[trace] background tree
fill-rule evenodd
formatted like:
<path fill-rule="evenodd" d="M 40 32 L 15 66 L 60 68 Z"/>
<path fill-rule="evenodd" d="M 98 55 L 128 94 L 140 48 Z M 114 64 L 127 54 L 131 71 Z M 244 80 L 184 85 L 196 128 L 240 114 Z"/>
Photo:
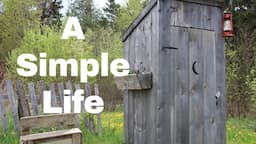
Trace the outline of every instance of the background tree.
<path fill-rule="evenodd" d="M 69 66 L 68 71 L 68 77 L 60 77 L 60 73 L 57 72 L 57 77 L 41 77 L 38 72 L 34 77 L 28 78 L 19 75 L 16 70 L 18 68 L 17 61 L 18 56 L 25 53 L 30 53 L 38 57 L 41 52 L 47 53 L 47 60 L 52 59 L 66 59 L 73 58 L 78 60 L 82 58 L 94 58 L 92 45 L 90 47 L 88 40 L 80 41 L 82 40 L 72 39 L 64 40 L 60 39 L 63 32 L 55 29 L 55 28 L 47 26 L 37 26 L 37 27 L 25 30 L 24 37 L 19 47 L 13 50 L 12 51 L 7 61 L 9 66 L 8 73 L 8 78 L 14 80 L 18 79 L 19 80 L 24 80 L 25 82 L 29 82 L 34 81 L 34 82 L 42 80 L 46 82 L 46 83 L 71 80 L 78 82 L 80 81 L 79 77 L 71 77 L 71 70 Z M 39 60 L 35 63 L 39 66 Z M 58 66 L 57 71 L 61 71 Z M 49 69 L 47 67 L 47 73 L 49 73 Z"/>
<path fill-rule="evenodd" d="M 227 84 L 228 92 L 227 90 L 228 98 L 228 111 L 231 116 L 245 116 L 249 114 L 249 113 L 253 111 L 253 107 L 256 103 L 252 100 L 255 100 L 256 88 L 254 84 L 256 80 L 256 2 L 253 0 L 236 0 L 231 8 L 234 18 L 234 25 L 235 37 L 227 39 L 227 48 L 226 52 L 227 56 Z"/>
<path fill-rule="evenodd" d="M 39 0 L 39 8 L 40 8 L 42 12 L 41 17 L 41 24 L 51 26 L 58 26 L 56 27 L 60 28 L 62 23 L 61 20 L 61 19 L 63 16 L 60 11 L 63 7 L 62 2 L 62 0 Z"/>
<path fill-rule="evenodd" d="M 19 46 L 22 39 L 24 35 L 24 31 L 28 28 L 36 26 L 38 24 L 40 15 L 40 11 L 38 10 L 37 3 L 33 0 L 3 0 L 3 7 L 4 11 L 0 16 L 0 49 L 1 53 L 0 54 L 0 60 L 5 61 L 10 51 L 14 49 Z"/>
<path fill-rule="evenodd" d="M 74 16 L 78 17 L 79 20 L 82 28 L 85 32 L 88 28 L 92 28 L 92 29 L 96 27 L 96 25 L 98 25 L 100 20 L 99 19 L 100 12 L 95 8 L 93 4 L 93 0 L 77 0 L 73 3 L 72 3 L 69 9 L 70 9 L 67 15 L 70 16 Z"/>
<path fill-rule="evenodd" d="M 116 27 L 119 31 L 124 32 L 132 22 L 140 13 L 144 7 L 145 5 L 145 0 L 128 0 L 126 4 L 126 5 L 121 7 L 118 15 L 115 22 L 116 26 Z"/>
<path fill-rule="evenodd" d="M 103 8 L 104 11 L 108 21 L 112 24 L 115 20 L 117 16 L 117 13 L 118 15 L 120 9 L 120 5 L 115 2 L 115 0 L 108 0 L 108 1 L 105 8 Z"/>

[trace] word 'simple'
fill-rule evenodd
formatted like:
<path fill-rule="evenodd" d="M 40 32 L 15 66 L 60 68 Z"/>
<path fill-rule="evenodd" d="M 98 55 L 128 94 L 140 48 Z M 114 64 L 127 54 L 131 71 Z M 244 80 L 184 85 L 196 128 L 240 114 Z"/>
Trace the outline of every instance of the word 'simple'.
<path fill-rule="evenodd" d="M 56 77 L 57 75 L 57 66 L 61 67 L 59 72 L 61 77 L 67 77 L 68 75 L 68 67 L 70 64 L 71 68 L 71 76 L 74 77 L 78 77 L 79 75 L 79 64 L 77 60 L 75 59 L 67 59 L 69 60 L 61 59 L 49 59 L 49 62 L 46 58 L 47 54 L 45 53 L 40 53 L 39 66 L 39 74 L 41 77 L 45 77 L 49 74 L 50 77 Z M 106 78 L 109 74 L 109 70 L 108 53 L 102 53 L 101 56 L 101 68 L 99 62 L 95 59 L 83 59 L 79 60 L 80 62 L 80 79 L 81 83 L 85 83 L 88 82 L 88 76 L 91 77 L 97 76 L 101 70 L 101 76 Z M 38 60 L 36 56 L 32 54 L 23 54 L 18 57 L 17 62 L 19 68 L 17 68 L 17 73 L 22 76 L 27 77 L 31 77 L 35 76 L 38 72 L 37 60 Z M 111 62 L 110 66 L 110 70 L 113 75 L 117 77 L 120 77 L 125 76 L 129 74 L 129 64 L 127 60 L 123 59 L 116 59 Z M 49 65 L 49 68 L 46 67 Z"/>

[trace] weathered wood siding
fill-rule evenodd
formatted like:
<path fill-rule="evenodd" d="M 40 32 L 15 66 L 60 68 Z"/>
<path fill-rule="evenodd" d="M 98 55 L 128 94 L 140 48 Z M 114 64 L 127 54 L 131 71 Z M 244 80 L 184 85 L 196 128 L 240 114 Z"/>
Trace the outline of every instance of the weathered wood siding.
<path fill-rule="evenodd" d="M 149 90 L 125 91 L 124 101 L 125 109 L 125 140 L 127 144 L 226 144 L 225 119 L 226 106 L 225 87 L 225 68 L 224 45 L 224 40 L 222 36 L 222 17 L 223 11 L 219 4 L 213 5 L 214 1 L 208 4 L 198 0 L 194 2 L 192 1 L 158 0 L 157 3 L 136 27 L 128 29 L 124 36 L 125 52 L 125 57 L 129 62 L 132 69 L 141 71 L 152 72 L 153 76 L 153 87 Z"/>
<path fill-rule="evenodd" d="M 134 31 L 131 35 L 125 42 L 125 57 L 129 62 L 132 69 L 137 70 L 142 70 L 146 72 L 153 72 L 153 85 L 154 87 L 150 90 L 130 91 L 126 91 L 124 96 L 125 114 L 125 136 L 127 143 L 132 144 L 145 144 L 156 143 L 156 134 L 157 128 L 156 124 L 157 118 L 156 106 L 157 94 L 159 88 L 157 87 L 158 83 L 159 73 L 159 54 L 158 56 L 159 51 L 158 46 L 159 42 L 158 33 L 158 8 L 155 6 Z"/>

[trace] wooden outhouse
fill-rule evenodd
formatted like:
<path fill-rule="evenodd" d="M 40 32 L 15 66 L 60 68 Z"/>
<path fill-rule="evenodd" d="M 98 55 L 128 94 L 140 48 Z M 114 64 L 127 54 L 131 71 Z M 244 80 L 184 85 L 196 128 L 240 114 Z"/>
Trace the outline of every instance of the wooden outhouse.
<path fill-rule="evenodd" d="M 224 41 L 222 29 L 223 25 L 223 16 L 225 0 L 151 0 L 139 17 L 135 20 L 124 34 L 123 39 L 125 47 L 125 58 L 129 61 L 131 69 L 134 73 L 128 76 L 125 80 L 123 84 L 117 82 L 120 88 L 125 89 L 124 96 L 125 118 L 125 144 L 226 144 L 226 138 L 225 126 L 226 110 L 225 77 L 225 66 Z"/>

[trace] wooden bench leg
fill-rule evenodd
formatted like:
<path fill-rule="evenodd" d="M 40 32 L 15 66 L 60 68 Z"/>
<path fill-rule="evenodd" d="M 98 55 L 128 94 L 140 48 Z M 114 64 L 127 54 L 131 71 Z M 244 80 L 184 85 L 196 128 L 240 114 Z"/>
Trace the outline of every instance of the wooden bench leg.
<path fill-rule="evenodd" d="M 71 144 L 82 144 L 82 138 L 81 134 L 73 134 L 72 137 L 72 141 L 73 143 Z"/>

